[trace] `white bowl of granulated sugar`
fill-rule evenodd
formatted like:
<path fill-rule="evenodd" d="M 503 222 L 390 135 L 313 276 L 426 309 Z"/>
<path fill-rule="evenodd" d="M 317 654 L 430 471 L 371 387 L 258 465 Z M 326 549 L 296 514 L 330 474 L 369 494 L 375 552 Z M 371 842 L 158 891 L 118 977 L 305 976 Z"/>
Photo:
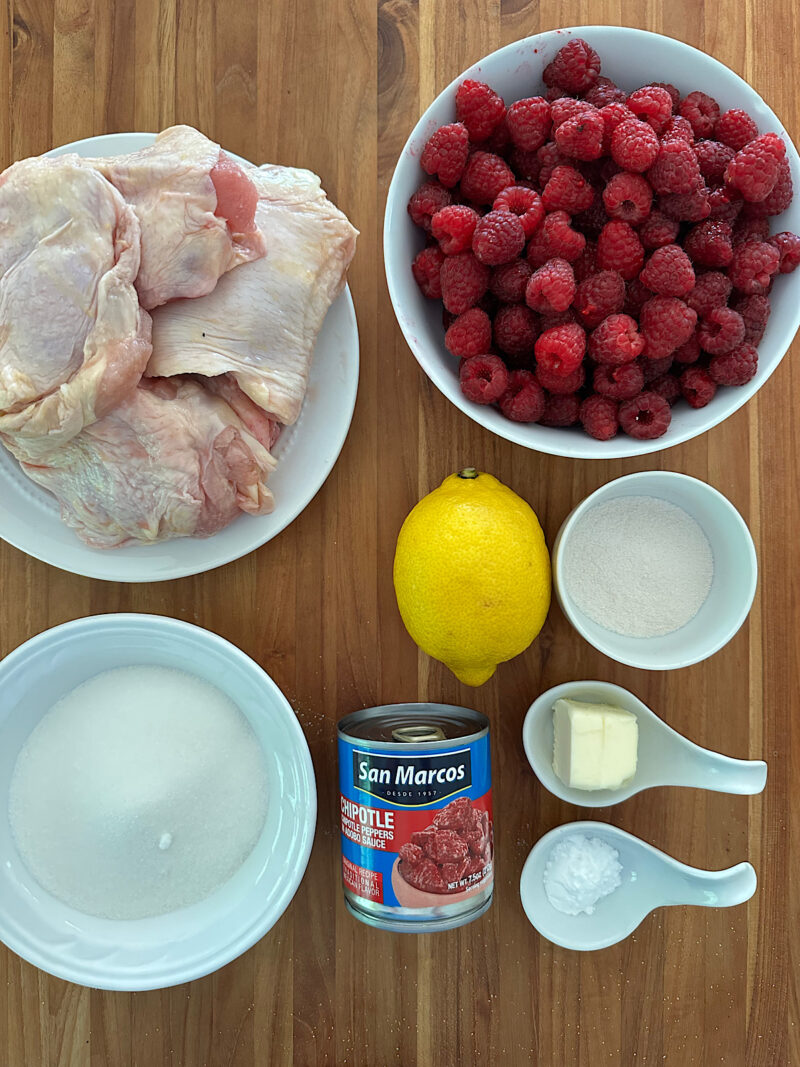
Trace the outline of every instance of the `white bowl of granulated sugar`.
<path fill-rule="evenodd" d="M 80 619 L 41 633 L 10 653 L 0 664 L 0 940 L 29 962 L 58 977 L 90 987 L 132 991 L 166 987 L 199 978 L 228 963 L 262 938 L 288 907 L 306 868 L 317 820 L 314 770 L 300 723 L 278 687 L 251 658 L 214 633 L 168 617 L 112 613 Z"/>
<path fill-rule="evenodd" d="M 738 511 L 721 493 L 702 481 L 670 471 L 646 471 L 617 479 L 596 490 L 569 514 L 555 539 L 552 556 L 554 584 L 560 606 L 576 630 L 599 651 L 624 664 L 650 670 L 673 670 L 705 660 L 727 644 L 744 623 L 752 605 L 757 583 L 757 557 L 749 529 Z"/>

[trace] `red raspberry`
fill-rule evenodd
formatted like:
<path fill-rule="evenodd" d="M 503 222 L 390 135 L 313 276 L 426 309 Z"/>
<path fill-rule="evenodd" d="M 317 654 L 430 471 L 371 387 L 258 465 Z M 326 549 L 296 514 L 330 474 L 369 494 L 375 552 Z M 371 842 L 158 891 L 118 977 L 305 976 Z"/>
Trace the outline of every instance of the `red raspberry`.
<path fill-rule="evenodd" d="M 487 290 L 490 272 L 488 267 L 478 261 L 472 252 L 463 252 L 446 257 L 441 269 L 441 279 L 442 297 L 445 308 L 457 316 L 477 304 Z"/>
<path fill-rule="evenodd" d="M 544 95 L 546 100 L 551 103 L 568 95 L 565 90 L 554 86 L 547 88 L 547 89 Z"/>
<path fill-rule="evenodd" d="M 577 258 L 572 261 L 573 269 L 576 279 L 580 283 L 598 272 L 597 261 L 597 249 L 596 242 L 587 241 L 583 250 Z"/>
<path fill-rule="evenodd" d="M 650 382 L 648 386 L 649 391 L 656 393 L 664 399 L 671 405 L 675 403 L 681 396 L 680 384 L 675 376 L 669 373 L 665 373 Z"/>
<path fill-rule="evenodd" d="M 742 109 L 734 108 L 723 113 L 717 121 L 714 130 L 714 136 L 717 140 L 737 152 L 758 136 L 758 129 L 757 125 L 750 115 Z"/>
<path fill-rule="evenodd" d="M 626 92 L 618 87 L 613 81 L 601 75 L 597 79 L 594 84 L 584 95 L 584 100 L 599 109 L 613 103 L 625 103 L 627 96 Z"/>
<path fill-rule="evenodd" d="M 591 160 L 598 159 L 602 153 L 603 137 L 605 128 L 602 116 L 595 110 L 586 111 L 563 122 L 554 130 L 554 138 L 559 150 L 566 155 L 579 160 Z"/>
<path fill-rule="evenodd" d="M 548 314 L 539 316 L 539 320 L 540 332 L 562 326 L 575 324 L 577 319 L 571 308 L 563 312 Z"/>
<path fill-rule="evenodd" d="M 659 149 L 658 137 L 649 125 L 636 119 L 630 119 L 622 122 L 615 128 L 611 137 L 611 154 L 614 161 L 625 170 L 642 173 L 652 166 L 657 157 Z"/>
<path fill-rule="evenodd" d="M 585 371 L 583 363 L 579 365 L 570 373 L 565 375 L 549 370 L 545 366 L 538 364 L 535 371 L 537 379 L 544 389 L 550 393 L 555 395 L 575 393 L 583 387 L 585 379 Z"/>
<path fill-rule="evenodd" d="M 432 299 L 442 299 L 442 290 L 440 276 L 440 270 L 445 257 L 440 248 L 433 245 L 419 252 L 412 264 L 412 273 L 423 295 Z"/>
<path fill-rule="evenodd" d="M 463 393 L 468 399 L 480 404 L 490 404 L 501 399 L 507 390 L 510 376 L 504 363 L 497 355 L 477 355 L 462 361 L 459 371 L 460 386 Z"/>
<path fill-rule="evenodd" d="M 570 93 L 580 93 L 588 91 L 597 80 L 601 64 L 599 55 L 587 42 L 580 38 L 574 38 L 559 50 L 553 60 L 544 70 L 543 79 L 546 85 L 559 87 Z"/>
<path fill-rule="evenodd" d="M 498 211 L 492 210 L 479 220 L 476 226 L 472 242 L 472 249 L 479 261 L 489 266 L 496 266 L 513 260 L 524 248 L 526 239 L 522 223 L 514 213 L 502 210 Z"/>
<path fill-rule="evenodd" d="M 650 215 L 642 223 L 638 230 L 639 239 L 646 250 L 652 250 L 675 242 L 679 232 L 679 223 L 675 220 L 669 218 L 659 211 L 651 211 Z"/>
<path fill-rule="evenodd" d="M 622 122 L 635 119 L 634 115 L 624 102 L 614 102 L 601 107 L 600 114 L 604 122 L 603 153 L 606 157 L 610 154 L 612 137 L 615 130 Z"/>
<path fill-rule="evenodd" d="M 665 141 L 674 139 L 686 141 L 690 145 L 695 146 L 695 141 L 694 132 L 690 124 L 686 119 L 679 115 L 674 115 L 666 124 L 662 132 L 661 139 Z"/>
<path fill-rule="evenodd" d="M 606 270 L 595 274 L 582 281 L 576 289 L 573 305 L 584 325 L 589 329 L 595 329 L 606 318 L 621 311 L 625 300 L 625 283 L 619 272 Z"/>
<path fill-rule="evenodd" d="M 455 102 L 457 119 L 467 128 L 470 139 L 476 143 L 487 139 L 505 115 L 505 105 L 501 97 L 485 83 L 467 79 L 457 88 Z"/>
<path fill-rule="evenodd" d="M 785 154 L 785 144 L 773 134 L 764 134 L 750 142 L 734 156 L 727 166 L 725 173 L 725 181 L 739 190 L 744 200 L 754 202 L 763 201 L 772 191 L 778 179 L 780 164 L 783 157 L 781 148 Z"/>
<path fill-rule="evenodd" d="M 694 408 L 701 408 L 707 405 L 714 397 L 717 387 L 707 371 L 701 367 L 693 365 L 688 367 L 680 374 L 679 381 L 682 395 L 689 405 Z"/>
<path fill-rule="evenodd" d="M 618 409 L 617 402 L 608 397 L 593 395 L 586 398 L 581 404 L 579 414 L 580 421 L 586 433 L 598 440 L 609 440 L 615 436 L 619 428 Z"/>
<path fill-rule="evenodd" d="M 537 422 L 545 411 L 545 399 L 544 392 L 532 373 L 525 370 L 514 370 L 508 376 L 508 385 L 506 390 L 499 400 L 499 405 L 502 412 L 509 419 L 519 422 Z"/>
<path fill-rule="evenodd" d="M 507 186 L 494 201 L 493 210 L 504 210 L 516 215 L 520 219 L 526 239 L 530 238 L 543 221 L 545 214 L 545 210 L 542 199 L 536 191 L 519 185 Z"/>
<path fill-rule="evenodd" d="M 571 165 L 573 161 L 561 152 L 555 142 L 549 142 L 541 147 L 537 152 L 537 159 L 539 164 L 538 181 L 541 188 L 545 187 L 556 167 L 562 165 Z"/>
<path fill-rule="evenodd" d="M 626 282 L 626 286 L 625 301 L 623 307 L 623 311 L 627 314 L 638 319 L 641 309 L 648 300 L 652 298 L 654 294 L 637 277 Z"/>
<path fill-rule="evenodd" d="M 545 330 L 536 341 L 535 352 L 537 363 L 547 371 L 569 375 L 582 363 L 586 348 L 586 336 L 583 328 L 573 323 Z"/>
<path fill-rule="evenodd" d="M 672 100 L 669 92 L 658 86 L 648 85 L 634 91 L 627 99 L 627 105 L 637 118 L 650 124 L 657 134 L 661 134 L 672 115 Z"/>
<path fill-rule="evenodd" d="M 653 82 L 652 85 L 666 90 L 670 96 L 673 114 L 677 112 L 680 102 L 680 91 L 671 83 L 657 82 Z"/>
<path fill-rule="evenodd" d="M 427 231 L 431 231 L 431 219 L 434 214 L 452 202 L 452 194 L 437 182 L 426 182 L 416 190 L 409 201 L 407 210 L 413 222 Z"/>
<path fill-rule="evenodd" d="M 621 403 L 619 409 L 619 422 L 624 432 L 634 438 L 644 440 L 657 439 L 665 434 L 671 422 L 671 411 L 669 403 L 657 392 L 649 390 Z"/>
<path fill-rule="evenodd" d="M 546 394 L 544 413 L 539 420 L 540 425 L 552 427 L 566 427 L 574 425 L 579 420 L 580 400 L 576 392 L 567 394 Z"/>
<path fill-rule="evenodd" d="M 747 384 L 756 374 L 758 366 L 758 352 L 754 345 L 748 343 L 744 343 L 726 354 L 715 355 L 708 364 L 708 373 L 710 377 L 717 385 L 740 386 Z"/>
<path fill-rule="evenodd" d="M 766 216 L 772 216 L 780 214 L 790 206 L 793 196 L 793 190 L 791 172 L 788 162 L 785 158 L 780 160 L 778 167 L 778 175 L 774 187 L 764 200 L 757 203 L 748 204 L 748 211 Z"/>
<path fill-rule="evenodd" d="M 769 241 L 779 252 L 779 263 L 778 272 L 782 274 L 792 273 L 800 264 L 800 237 L 790 231 L 784 231 L 771 237 Z"/>
<path fill-rule="evenodd" d="M 525 259 L 517 259 L 495 268 L 492 272 L 489 284 L 489 290 L 500 300 L 505 303 L 512 304 L 523 303 L 528 282 L 532 273 L 532 269 Z"/>
<path fill-rule="evenodd" d="M 745 324 L 745 342 L 754 345 L 759 344 L 765 331 L 771 308 L 768 297 L 761 295 L 739 296 L 731 305 L 741 316 Z"/>
<path fill-rule="evenodd" d="M 739 217 L 734 225 L 732 233 L 732 244 L 736 246 L 750 240 L 768 241 L 769 235 L 769 222 L 767 217 Z"/>
<path fill-rule="evenodd" d="M 564 311 L 569 307 L 575 294 L 576 286 L 573 270 L 568 261 L 558 258 L 553 258 L 533 273 L 527 287 L 525 299 L 528 306 L 535 311 L 546 314 Z"/>
<path fill-rule="evenodd" d="M 644 251 L 637 235 L 628 223 L 612 219 L 602 230 L 598 239 L 598 264 L 602 269 L 617 270 L 625 280 L 630 280 L 639 274 L 644 260 Z"/>
<path fill-rule="evenodd" d="M 590 207 L 594 200 L 594 192 L 591 186 L 574 167 L 562 165 L 555 168 L 542 193 L 542 203 L 547 211 L 563 210 L 572 215 L 578 214 Z"/>
<path fill-rule="evenodd" d="M 453 355 L 463 359 L 488 353 L 491 347 L 492 335 L 492 324 L 486 312 L 477 307 L 473 307 L 457 316 L 445 333 L 445 346 Z"/>
<path fill-rule="evenodd" d="M 728 275 L 734 287 L 746 294 L 762 294 L 766 292 L 773 276 L 778 270 L 780 262 L 780 253 L 772 244 L 753 240 L 736 246 L 728 270 Z"/>
<path fill-rule="evenodd" d="M 431 230 L 433 237 L 437 239 L 443 252 L 447 254 L 453 254 L 464 251 L 470 248 L 475 228 L 479 218 L 477 212 L 465 205 L 453 204 L 440 209 L 431 219 Z"/>
<path fill-rule="evenodd" d="M 673 362 L 682 365 L 687 365 L 695 363 L 699 360 L 701 353 L 700 345 L 696 331 L 692 336 L 675 350 L 672 355 Z"/>
<path fill-rule="evenodd" d="M 476 143 L 475 147 L 481 150 L 496 154 L 503 155 L 511 149 L 512 145 L 511 137 L 507 123 L 506 116 L 503 116 L 488 138 Z"/>
<path fill-rule="evenodd" d="M 641 356 L 638 361 L 642 368 L 644 377 L 644 381 L 646 385 L 667 373 L 672 368 L 673 362 L 672 356 L 668 356 L 660 359 L 649 359 Z"/>
<path fill-rule="evenodd" d="M 720 116 L 720 108 L 716 101 L 706 93 L 698 91 L 692 91 L 680 103 L 678 108 L 679 114 L 690 122 L 696 138 L 712 137 L 715 125 Z"/>
<path fill-rule="evenodd" d="M 461 122 L 443 126 L 436 130 L 426 143 L 420 157 L 420 165 L 429 174 L 438 176 L 441 183 L 448 188 L 456 185 L 461 177 L 467 160 L 469 149 L 469 135 L 466 127 Z"/>
<path fill-rule="evenodd" d="M 662 195 L 659 202 L 661 209 L 665 215 L 679 221 L 698 222 L 710 216 L 710 203 L 707 189 L 702 186 L 689 193 L 677 193 Z"/>
<path fill-rule="evenodd" d="M 571 262 L 579 256 L 585 247 L 586 241 L 585 237 L 571 228 L 569 216 L 563 211 L 556 211 L 547 215 L 543 225 L 530 241 L 526 253 L 529 263 L 536 269 L 552 258 L 561 258 Z"/>
<path fill-rule="evenodd" d="M 505 187 L 515 184 L 515 177 L 507 163 L 499 155 L 481 151 L 475 151 L 468 160 L 461 179 L 460 190 L 463 197 L 467 200 L 480 205 L 492 204 Z"/>
<path fill-rule="evenodd" d="M 585 101 L 576 99 L 572 97 L 565 97 L 551 103 L 551 116 L 553 132 L 568 119 L 574 118 L 587 113 L 595 113 L 596 109 Z"/>
<path fill-rule="evenodd" d="M 726 145 L 715 141 L 707 140 L 701 140 L 695 144 L 694 148 L 701 174 L 707 182 L 721 182 L 728 164 L 735 155 L 734 150 Z"/>
<path fill-rule="evenodd" d="M 510 356 L 520 359 L 533 354 L 535 341 L 538 334 L 537 319 L 533 312 L 525 305 L 510 305 L 499 309 L 494 318 L 493 330 L 494 340 L 497 347 Z"/>
<path fill-rule="evenodd" d="M 732 237 L 732 229 L 729 223 L 718 221 L 705 221 L 693 227 L 687 234 L 684 240 L 684 249 L 696 265 L 708 267 L 724 267 L 729 264 L 733 254 Z"/>
<path fill-rule="evenodd" d="M 692 336 L 697 322 L 697 313 L 680 299 L 674 297 L 654 296 L 642 308 L 640 316 L 640 327 L 646 342 L 645 354 L 650 358 L 660 358 L 669 355 Z"/>
<path fill-rule="evenodd" d="M 717 186 L 710 189 L 707 194 L 709 209 L 708 218 L 733 223 L 742 209 L 744 203 L 738 190 L 728 186 Z"/>
<path fill-rule="evenodd" d="M 732 291 L 732 284 L 725 274 L 717 271 L 710 271 L 698 275 L 693 289 L 686 297 L 687 304 L 700 316 L 706 316 L 712 309 L 725 306 Z"/>
<path fill-rule="evenodd" d="M 724 355 L 740 345 L 744 341 L 745 333 L 745 325 L 741 316 L 735 311 L 730 308 L 715 308 L 702 320 L 697 332 L 698 341 L 703 350 L 712 355 Z"/>
<path fill-rule="evenodd" d="M 541 97 L 532 97 L 519 100 L 509 106 L 506 119 L 512 142 L 516 147 L 525 151 L 534 151 L 543 145 L 549 138 L 551 129 L 551 105 Z"/>
<path fill-rule="evenodd" d="M 610 397 L 615 400 L 626 400 L 634 397 L 641 393 L 644 385 L 644 374 L 638 362 L 634 361 L 616 366 L 607 364 L 598 365 L 594 370 L 592 385 L 597 394 Z"/>
<path fill-rule="evenodd" d="M 574 216 L 573 225 L 581 232 L 588 236 L 598 237 L 603 228 L 610 219 L 603 204 L 602 197 L 599 192 L 595 189 L 593 202 L 588 209 Z"/>
<path fill-rule="evenodd" d="M 614 219 L 620 219 L 634 226 L 642 222 L 650 213 L 653 195 L 651 187 L 641 174 L 626 172 L 620 172 L 609 180 L 602 194 L 603 203 L 609 216 Z"/>
<path fill-rule="evenodd" d="M 648 171 L 647 176 L 654 191 L 660 194 L 679 193 L 690 193 L 702 183 L 698 162 L 693 147 L 682 140 L 662 141 L 655 161 Z"/>
<path fill-rule="evenodd" d="M 680 246 L 673 244 L 656 249 L 650 256 L 640 275 L 640 280 L 657 295 L 680 297 L 687 295 L 695 285 L 695 273 L 690 259 Z"/>
<path fill-rule="evenodd" d="M 645 348 L 645 339 L 638 333 L 636 320 L 625 314 L 611 314 L 590 334 L 589 345 L 589 355 L 598 363 L 616 366 L 634 361 Z"/>

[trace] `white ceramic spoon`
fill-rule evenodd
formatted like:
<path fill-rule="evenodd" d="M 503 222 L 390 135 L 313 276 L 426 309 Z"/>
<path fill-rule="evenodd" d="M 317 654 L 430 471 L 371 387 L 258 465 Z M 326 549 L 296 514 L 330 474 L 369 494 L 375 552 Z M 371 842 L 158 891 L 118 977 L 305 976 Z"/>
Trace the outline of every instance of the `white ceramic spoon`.
<path fill-rule="evenodd" d="M 605 807 L 626 799 L 644 789 L 656 786 L 685 786 L 735 794 L 755 794 L 764 790 L 768 768 L 765 762 L 736 759 L 700 747 L 672 729 L 634 695 L 622 687 L 598 681 L 575 681 L 554 687 L 544 693 L 531 705 L 523 724 L 523 742 L 529 762 L 540 782 L 551 792 L 566 802 L 585 807 Z M 637 769 L 632 779 L 617 790 L 581 790 L 567 787 L 553 772 L 553 706 L 558 698 L 571 698 L 579 701 L 611 704 L 637 715 L 639 737 Z"/>
<path fill-rule="evenodd" d="M 755 892 L 757 881 L 754 867 L 745 861 L 725 870 L 711 871 L 694 868 L 683 864 L 629 833 L 604 823 L 585 821 L 561 825 L 544 835 L 532 849 L 523 868 L 520 883 L 520 896 L 527 917 L 540 934 L 555 944 L 577 951 L 597 950 L 615 944 L 630 935 L 648 914 L 656 908 L 673 905 L 696 905 L 708 907 L 730 907 L 747 901 Z M 566 915 L 554 908 L 546 897 L 543 878 L 545 867 L 554 846 L 564 836 L 578 833 L 603 839 L 619 853 L 622 884 L 613 892 L 599 901 L 593 914 Z"/>

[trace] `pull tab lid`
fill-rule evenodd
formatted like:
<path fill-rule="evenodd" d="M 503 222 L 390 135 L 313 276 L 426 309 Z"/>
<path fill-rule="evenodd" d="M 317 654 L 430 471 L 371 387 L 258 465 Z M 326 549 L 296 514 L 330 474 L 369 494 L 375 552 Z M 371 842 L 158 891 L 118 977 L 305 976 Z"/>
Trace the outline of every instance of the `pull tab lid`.
<path fill-rule="evenodd" d="M 397 727 L 392 730 L 392 739 L 399 742 L 415 743 L 441 741 L 447 739 L 444 731 L 439 725 L 410 725 Z"/>

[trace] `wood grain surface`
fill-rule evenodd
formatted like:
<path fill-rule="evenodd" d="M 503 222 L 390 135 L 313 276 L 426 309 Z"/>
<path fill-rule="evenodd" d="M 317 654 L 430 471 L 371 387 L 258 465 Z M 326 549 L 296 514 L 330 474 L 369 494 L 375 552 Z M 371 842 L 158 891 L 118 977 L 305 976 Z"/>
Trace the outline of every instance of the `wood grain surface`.
<path fill-rule="evenodd" d="M 350 278 L 361 332 L 362 382 L 352 429 L 337 467 L 314 502 L 280 537 L 246 559 L 196 578 L 138 587 L 91 581 L 52 569 L 5 545 L 0 548 L 0 650 L 4 653 L 51 625 L 93 613 L 126 610 L 169 614 L 213 629 L 242 647 L 268 670 L 296 708 L 312 750 L 319 786 L 319 823 L 309 870 L 287 914 L 254 949 L 213 976 L 176 989 L 131 995 L 89 991 L 46 976 L 5 950 L 0 951 L 0 1063 L 5 1067 L 247 1067 L 330 1064 L 362 1067 L 502 1064 L 564 1067 L 723 1064 L 733 1067 L 787 1067 L 800 1064 L 800 794 L 798 525 L 800 354 L 797 346 L 753 402 L 708 435 L 648 460 L 580 463 L 534 454 L 488 434 L 452 407 L 421 374 L 396 325 L 383 278 L 380 233 L 385 194 L 396 158 L 421 109 L 465 66 L 502 44 L 542 29 L 593 22 L 639 26 L 678 37 L 711 53 L 746 78 L 775 109 L 796 141 L 800 138 L 800 18 L 795 0 L 381 0 L 23 0 L 0 4 L 0 165 L 83 136 L 189 122 L 248 159 L 309 166 L 362 232 Z M 760 553 L 760 589 L 748 623 L 728 646 L 707 663 L 670 674 L 650 674 L 615 665 L 581 641 L 554 607 L 539 641 L 477 692 L 461 687 L 443 667 L 418 653 L 400 623 L 390 579 L 396 533 L 409 508 L 447 474 L 467 463 L 492 472 L 532 502 L 551 540 L 569 509 L 599 484 L 625 473 L 657 466 L 704 478 L 727 495 L 748 520 Z M 524 759 L 520 731 L 525 710 L 540 691 L 564 680 L 596 677 L 624 684 L 695 741 L 770 762 L 766 793 L 751 799 L 685 790 L 655 790 L 598 814 L 689 863 L 715 868 L 749 858 L 759 872 L 759 891 L 747 905 L 732 910 L 672 909 L 651 915 L 623 945 L 583 956 L 556 949 L 533 932 L 520 907 L 517 880 L 530 847 L 548 828 L 583 815 L 542 791 Z M 416 698 L 468 704 L 489 714 L 493 727 L 498 876 L 495 904 L 486 916 L 459 931 L 418 937 L 386 934 L 359 924 L 345 913 L 339 882 L 335 721 L 357 707 Z"/>

